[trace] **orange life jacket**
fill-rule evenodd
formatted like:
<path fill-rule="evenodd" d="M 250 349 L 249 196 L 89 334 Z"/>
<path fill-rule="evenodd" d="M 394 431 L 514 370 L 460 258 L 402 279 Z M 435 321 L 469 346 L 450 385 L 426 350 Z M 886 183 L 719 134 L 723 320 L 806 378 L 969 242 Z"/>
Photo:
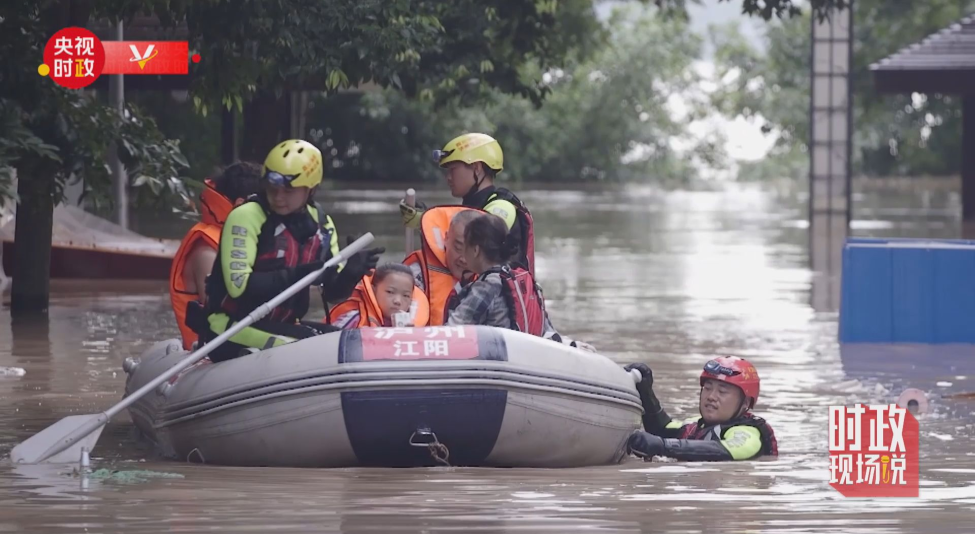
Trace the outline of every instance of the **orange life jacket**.
<path fill-rule="evenodd" d="M 192 227 L 183 239 L 174 257 L 170 272 L 169 287 L 171 302 L 178 326 L 182 336 L 183 348 L 188 351 L 199 337 L 186 324 L 186 314 L 187 306 L 190 302 L 198 300 L 198 293 L 187 291 L 183 279 L 184 268 L 191 253 L 197 245 L 207 246 L 214 250 L 218 248 L 222 227 L 233 206 L 228 199 L 215 190 L 213 182 L 207 179 L 201 195 L 201 221 Z"/>
<path fill-rule="evenodd" d="M 366 275 L 356 286 L 350 298 L 336 305 L 329 310 L 325 322 L 329 323 L 352 311 L 359 311 L 359 320 L 357 328 L 391 326 L 384 324 L 383 315 L 373 288 L 373 275 Z M 414 286 L 412 300 L 417 304 L 417 310 L 414 319 L 414 326 L 419 327 L 427 326 L 429 319 L 429 306 L 427 298 L 423 291 L 418 287 Z"/>
<path fill-rule="evenodd" d="M 421 249 L 410 254 L 403 263 L 407 265 L 420 264 L 424 285 L 424 289 L 429 305 L 429 326 L 443 326 L 444 310 L 456 283 L 447 266 L 445 241 L 450 222 L 454 216 L 461 211 L 475 209 L 461 206 L 440 206 L 426 210 L 421 219 Z"/>

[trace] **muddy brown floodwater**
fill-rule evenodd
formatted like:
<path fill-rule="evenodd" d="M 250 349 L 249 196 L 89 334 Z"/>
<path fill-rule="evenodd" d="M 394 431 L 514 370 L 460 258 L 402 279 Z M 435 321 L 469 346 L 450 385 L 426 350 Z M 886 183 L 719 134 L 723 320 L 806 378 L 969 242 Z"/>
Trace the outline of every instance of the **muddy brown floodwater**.
<path fill-rule="evenodd" d="M 86 487 L 63 466 L 14 466 L 0 459 L 0 532 L 259 532 L 274 531 L 415 532 L 513 532 L 588 529 L 613 532 L 972 532 L 975 515 L 975 454 L 972 447 L 972 404 L 939 400 L 940 389 L 975 390 L 967 371 L 972 360 L 918 362 L 916 357 L 892 357 L 875 368 L 841 352 L 836 340 L 837 312 L 812 306 L 823 287 L 810 269 L 802 194 L 742 188 L 720 192 L 660 192 L 648 189 L 597 192 L 531 191 L 522 194 L 537 219 L 538 270 L 555 324 L 569 335 L 587 340 L 618 362 L 646 361 L 654 368 L 656 390 L 672 416 L 691 416 L 696 412 L 697 374 L 711 354 L 742 354 L 756 363 L 763 379 L 758 411 L 774 426 L 781 450 L 778 460 L 712 464 L 646 463 L 633 458 L 614 466 L 563 470 L 450 468 L 305 470 L 221 468 L 160 460 L 136 438 L 127 416 L 120 416 L 108 426 L 95 451 L 95 468 L 148 471 L 154 478 L 89 478 Z M 54 283 L 49 323 L 11 324 L 8 309 L 0 310 L 0 456 L 6 456 L 12 446 L 67 414 L 99 412 L 118 400 L 123 390 L 122 360 L 176 333 L 164 283 L 59 282 Z M 827 405 L 893 401 L 909 385 L 929 391 L 932 411 L 920 417 L 922 496 L 918 499 L 844 499 L 828 485 Z M 872 193 L 858 198 L 855 235 L 958 236 L 957 194 Z M 372 231 L 389 250 L 386 259 L 401 258 L 402 233 L 395 207 L 399 190 L 334 191 L 326 202 L 342 233 Z"/>

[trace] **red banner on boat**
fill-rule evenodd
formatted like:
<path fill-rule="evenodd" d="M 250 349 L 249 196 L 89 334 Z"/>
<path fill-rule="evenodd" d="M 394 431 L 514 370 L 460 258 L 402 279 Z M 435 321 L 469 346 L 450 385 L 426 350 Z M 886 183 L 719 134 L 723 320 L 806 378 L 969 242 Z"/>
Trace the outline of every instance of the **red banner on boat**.
<path fill-rule="evenodd" d="M 361 328 L 362 361 L 390 360 L 458 360 L 475 359 L 479 356 L 479 352 L 476 327 L 462 326 L 442 326 L 419 328 Z"/>

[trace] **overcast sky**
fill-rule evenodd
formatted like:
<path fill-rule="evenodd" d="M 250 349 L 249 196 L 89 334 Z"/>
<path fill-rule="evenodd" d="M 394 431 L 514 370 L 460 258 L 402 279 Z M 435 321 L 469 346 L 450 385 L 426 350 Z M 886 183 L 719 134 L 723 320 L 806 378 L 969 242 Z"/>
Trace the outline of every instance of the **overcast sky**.
<path fill-rule="evenodd" d="M 722 24 L 735 20 L 739 21 L 742 33 L 757 47 L 762 48 L 761 38 L 766 22 L 759 18 L 744 16 L 741 12 L 742 0 L 728 0 L 724 1 L 712 0 L 700 0 L 700 6 L 690 0 L 688 9 L 690 16 L 692 30 L 706 38 L 708 26 L 712 24 Z M 602 0 L 597 3 L 596 11 L 602 19 L 608 17 L 614 6 L 627 3 L 625 1 L 613 0 Z M 712 51 L 707 44 L 704 53 L 704 59 L 710 59 Z"/>
<path fill-rule="evenodd" d="M 722 132 L 726 138 L 725 149 L 734 160 L 755 160 L 764 157 L 774 141 L 774 137 L 761 133 L 759 121 L 748 121 L 741 117 L 727 117 L 715 112 L 705 120 L 693 121 L 689 129 L 693 137 L 702 138 L 710 131 L 716 130 Z M 766 22 L 759 18 L 745 16 L 741 12 L 741 0 L 720 1 L 716 0 L 701 0 L 699 6 L 688 0 L 692 30 L 706 39 L 708 26 L 712 24 L 722 24 L 736 20 L 740 22 L 740 31 L 758 48 L 763 49 L 762 37 Z M 701 61 L 695 62 L 694 68 L 701 73 L 712 73 L 714 67 L 711 60 L 713 52 L 706 42 Z M 602 0 L 597 3 L 597 13 L 602 19 L 608 17 L 614 6 L 627 3 L 627 0 Z M 682 95 L 671 95 L 668 106 L 675 117 L 682 115 L 685 108 Z M 698 169 L 705 175 L 710 174 L 716 177 L 735 173 L 737 168 L 716 170 Z M 680 151 L 681 141 L 676 139 L 671 144 L 674 149 Z"/>

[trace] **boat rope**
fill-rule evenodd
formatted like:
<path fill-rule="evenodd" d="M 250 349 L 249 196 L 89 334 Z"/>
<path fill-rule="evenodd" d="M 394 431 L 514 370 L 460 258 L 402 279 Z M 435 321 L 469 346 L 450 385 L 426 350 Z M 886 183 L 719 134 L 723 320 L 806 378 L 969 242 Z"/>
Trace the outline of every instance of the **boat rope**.
<path fill-rule="evenodd" d="M 439 441 L 436 434 L 426 427 L 416 429 L 408 440 L 409 445 L 416 447 L 426 447 L 431 456 L 436 463 L 442 466 L 451 467 L 449 461 L 449 448 Z M 420 437 L 421 441 L 415 439 Z"/>
<path fill-rule="evenodd" d="M 201 464 L 205 464 L 205 459 L 202 453 L 198 448 L 195 448 L 189 452 L 186 460 L 188 463 L 192 463 L 191 459 L 194 453 L 199 457 Z"/>
<path fill-rule="evenodd" d="M 440 465 L 447 467 L 452 467 L 448 460 L 449 458 L 449 451 L 445 444 L 437 442 L 428 444 L 428 449 L 432 458 Z"/>

